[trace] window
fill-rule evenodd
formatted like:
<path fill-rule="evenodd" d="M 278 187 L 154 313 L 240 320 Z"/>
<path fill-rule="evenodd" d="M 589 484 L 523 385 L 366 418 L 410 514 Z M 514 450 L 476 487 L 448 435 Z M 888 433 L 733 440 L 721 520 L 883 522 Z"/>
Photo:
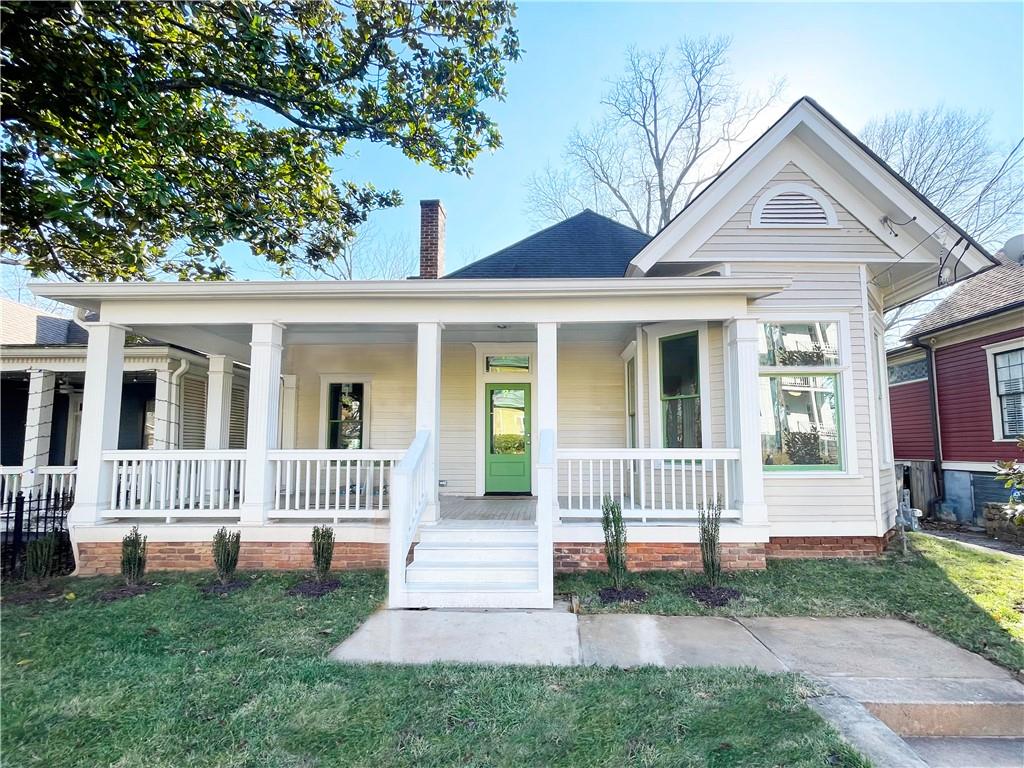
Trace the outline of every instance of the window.
<path fill-rule="evenodd" d="M 928 376 L 928 362 L 926 358 L 905 362 L 895 363 L 888 366 L 888 381 L 889 385 L 894 385 L 912 382 L 912 381 L 927 380 Z"/>
<path fill-rule="evenodd" d="M 995 390 L 1002 439 L 1012 439 L 1024 434 L 1024 348 L 994 354 L 993 359 L 995 374 Z M 998 440 L 1001 435 L 996 435 Z"/>
<path fill-rule="evenodd" d="M 699 359 L 698 333 L 694 332 L 660 339 L 662 424 L 664 433 L 664 448 L 696 448 L 701 446 Z"/>
<path fill-rule="evenodd" d="M 625 368 L 626 382 L 627 439 L 629 447 L 633 448 L 638 447 L 637 414 L 636 360 L 634 356 L 627 360 Z"/>
<path fill-rule="evenodd" d="M 841 470 L 843 464 L 840 407 L 840 361 L 838 349 L 838 324 L 834 322 L 766 323 L 761 325 L 761 361 L 760 394 L 762 455 L 765 468 L 783 470 Z"/>
<path fill-rule="evenodd" d="M 364 449 L 365 399 L 365 385 L 361 383 L 331 383 L 328 388 L 327 419 L 327 449 Z"/>
<path fill-rule="evenodd" d="M 506 355 L 489 355 L 485 357 L 485 372 L 525 372 L 530 370 L 530 359 L 529 355 L 517 355 L 510 354 Z"/>

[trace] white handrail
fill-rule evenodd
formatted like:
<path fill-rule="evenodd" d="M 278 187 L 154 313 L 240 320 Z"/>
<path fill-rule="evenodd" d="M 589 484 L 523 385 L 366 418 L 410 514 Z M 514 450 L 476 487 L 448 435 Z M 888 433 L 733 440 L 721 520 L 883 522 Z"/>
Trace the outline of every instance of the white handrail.
<path fill-rule="evenodd" d="M 553 599 L 553 517 L 558 506 L 558 491 L 556 439 L 555 432 L 550 429 L 542 429 L 539 436 L 537 470 L 538 482 L 536 516 L 538 559 L 538 589 L 545 593 L 545 599 Z"/>
<path fill-rule="evenodd" d="M 129 450 L 125 451 L 103 451 L 103 457 L 111 476 L 111 491 L 108 508 L 102 515 L 108 518 L 164 518 L 169 523 L 175 518 L 239 518 L 244 499 L 246 450 Z"/>
<path fill-rule="evenodd" d="M 16 495 L 20 491 L 29 487 L 33 492 L 45 495 L 69 493 L 75 490 L 77 466 L 71 465 L 50 465 L 38 467 L 33 470 L 23 466 L 0 466 L 0 495 L 4 498 Z M 38 478 L 31 478 L 33 472 Z"/>
<path fill-rule="evenodd" d="M 562 521 L 599 518 L 604 498 L 611 498 L 619 503 L 624 519 L 642 522 L 696 519 L 699 508 L 721 501 L 724 519 L 740 518 L 736 486 L 739 476 L 740 449 L 729 448 L 717 449 L 625 449 L 557 450 L 556 483 L 559 498 L 558 515 Z"/>
<path fill-rule="evenodd" d="M 324 449 L 320 450 L 272 450 L 268 453 L 274 479 L 273 506 L 268 516 L 275 518 L 332 518 L 336 523 L 345 518 L 384 518 L 389 514 L 392 478 L 396 464 L 402 459 L 403 452 L 391 450 Z"/>
<path fill-rule="evenodd" d="M 405 576 L 408 553 L 423 515 L 430 501 L 432 478 L 428 456 L 431 434 L 428 430 L 422 430 L 417 433 L 406 454 L 392 472 L 391 491 L 391 515 L 389 537 L 389 607 L 404 607 L 406 600 Z"/>

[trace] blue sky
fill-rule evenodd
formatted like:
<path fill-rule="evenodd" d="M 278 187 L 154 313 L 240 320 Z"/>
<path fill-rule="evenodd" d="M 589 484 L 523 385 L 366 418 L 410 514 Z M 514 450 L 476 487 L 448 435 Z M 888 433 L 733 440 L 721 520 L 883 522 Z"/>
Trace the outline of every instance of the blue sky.
<path fill-rule="evenodd" d="M 442 198 L 448 212 L 447 268 L 451 270 L 524 237 L 536 229 L 524 210 L 525 182 L 531 173 L 559 160 L 564 140 L 575 125 L 585 125 L 598 115 L 606 81 L 621 70 L 624 51 L 631 45 L 652 48 L 671 45 L 684 35 L 724 34 L 732 36 L 731 62 L 736 80 L 751 89 L 765 89 L 773 78 L 785 77 L 789 83 L 782 101 L 765 119 L 764 128 L 801 95 L 811 95 L 854 132 L 872 117 L 894 110 L 944 105 L 991 113 L 993 130 L 1000 143 L 1013 144 L 1024 132 L 1024 17 L 1021 4 L 828 4 L 548 3 L 522 2 L 516 19 L 525 56 L 509 67 L 507 100 L 489 107 L 503 134 L 504 148 L 478 158 L 472 178 L 461 178 L 416 165 L 393 149 L 367 145 L 336 163 L 341 177 L 401 190 L 406 203 L 400 208 L 372 215 L 376 232 L 403 233 L 415 245 L 420 198 Z M 232 257 L 240 277 L 267 277 L 240 254 Z"/>

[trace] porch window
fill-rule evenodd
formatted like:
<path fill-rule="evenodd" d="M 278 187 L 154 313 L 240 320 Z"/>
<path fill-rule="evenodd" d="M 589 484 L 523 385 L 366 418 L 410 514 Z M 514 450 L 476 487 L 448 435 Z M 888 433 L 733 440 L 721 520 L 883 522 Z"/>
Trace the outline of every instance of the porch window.
<path fill-rule="evenodd" d="M 699 359 L 698 333 L 694 332 L 660 339 L 662 421 L 664 432 L 664 447 L 669 448 L 697 448 L 701 446 Z"/>
<path fill-rule="evenodd" d="M 485 372 L 525 372 L 530 370 L 530 359 L 529 355 L 521 355 L 508 354 L 504 355 L 489 355 L 485 357 Z"/>
<path fill-rule="evenodd" d="M 996 387 L 996 396 L 998 400 L 998 409 L 1002 430 L 1002 439 L 1011 439 L 1024 434 L 1024 348 L 994 354 L 994 359 Z"/>
<path fill-rule="evenodd" d="M 328 398 L 327 449 L 360 449 L 364 447 L 365 393 L 365 385 L 361 383 L 330 383 L 328 390 Z"/>
<path fill-rule="evenodd" d="M 774 470 L 842 470 L 842 451 L 841 398 L 840 385 L 841 363 L 838 346 L 838 324 L 833 322 L 811 322 L 807 323 L 765 323 L 761 325 L 760 349 L 761 353 L 760 397 L 762 457 L 766 468 Z"/>

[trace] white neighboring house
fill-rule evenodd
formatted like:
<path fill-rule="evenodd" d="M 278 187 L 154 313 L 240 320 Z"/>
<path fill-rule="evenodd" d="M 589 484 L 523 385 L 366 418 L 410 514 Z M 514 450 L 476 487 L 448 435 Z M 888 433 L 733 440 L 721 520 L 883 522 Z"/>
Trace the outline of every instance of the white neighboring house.
<path fill-rule="evenodd" d="M 8 499 L 19 490 L 48 493 L 70 491 L 75 487 L 83 422 L 83 391 L 87 357 L 88 325 L 6 299 L 0 299 L 0 466 L 0 499 Z M 209 357 L 165 344 L 133 339 L 125 343 L 118 424 L 117 447 L 122 450 L 201 449 L 211 440 L 226 440 L 223 447 L 244 448 L 248 370 L 241 366 L 234 370 L 219 357 Z M 219 385 L 231 392 L 226 436 L 206 430 L 207 417 L 215 405 L 208 396 Z"/>
<path fill-rule="evenodd" d="M 878 552 L 893 524 L 897 504 L 884 372 L 883 310 L 931 291 L 940 277 L 951 282 L 992 267 L 995 260 L 810 99 L 801 99 L 660 233 L 651 238 L 587 211 L 442 278 L 445 214 L 438 200 L 421 203 L 421 279 L 401 281 L 102 284 L 35 283 L 34 292 L 96 314 L 90 326 L 77 500 L 70 519 L 81 574 L 113 569 L 122 534 L 135 522 L 149 538 L 151 568 L 209 566 L 209 540 L 219 524 L 242 529 L 242 567 L 309 567 L 309 531 L 316 521 L 335 526 L 337 567 L 389 566 L 389 606 L 551 606 L 553 570 L 592 567 L 601 562 L 600 506 L 604 496 L 620 502 L 627 520 L 632 568 L 675 567 L 697 564 L 697 506 L 717 496 L 724 506 L 722 537 L 727 567 L 759 567 L 770 557 Z M 246 449 L 119 450 L 118 425 L 127 332 L 186 346 L 251 368 Z M 208 412 L 207 429 L 224 434 L 224 410 Z"/>

